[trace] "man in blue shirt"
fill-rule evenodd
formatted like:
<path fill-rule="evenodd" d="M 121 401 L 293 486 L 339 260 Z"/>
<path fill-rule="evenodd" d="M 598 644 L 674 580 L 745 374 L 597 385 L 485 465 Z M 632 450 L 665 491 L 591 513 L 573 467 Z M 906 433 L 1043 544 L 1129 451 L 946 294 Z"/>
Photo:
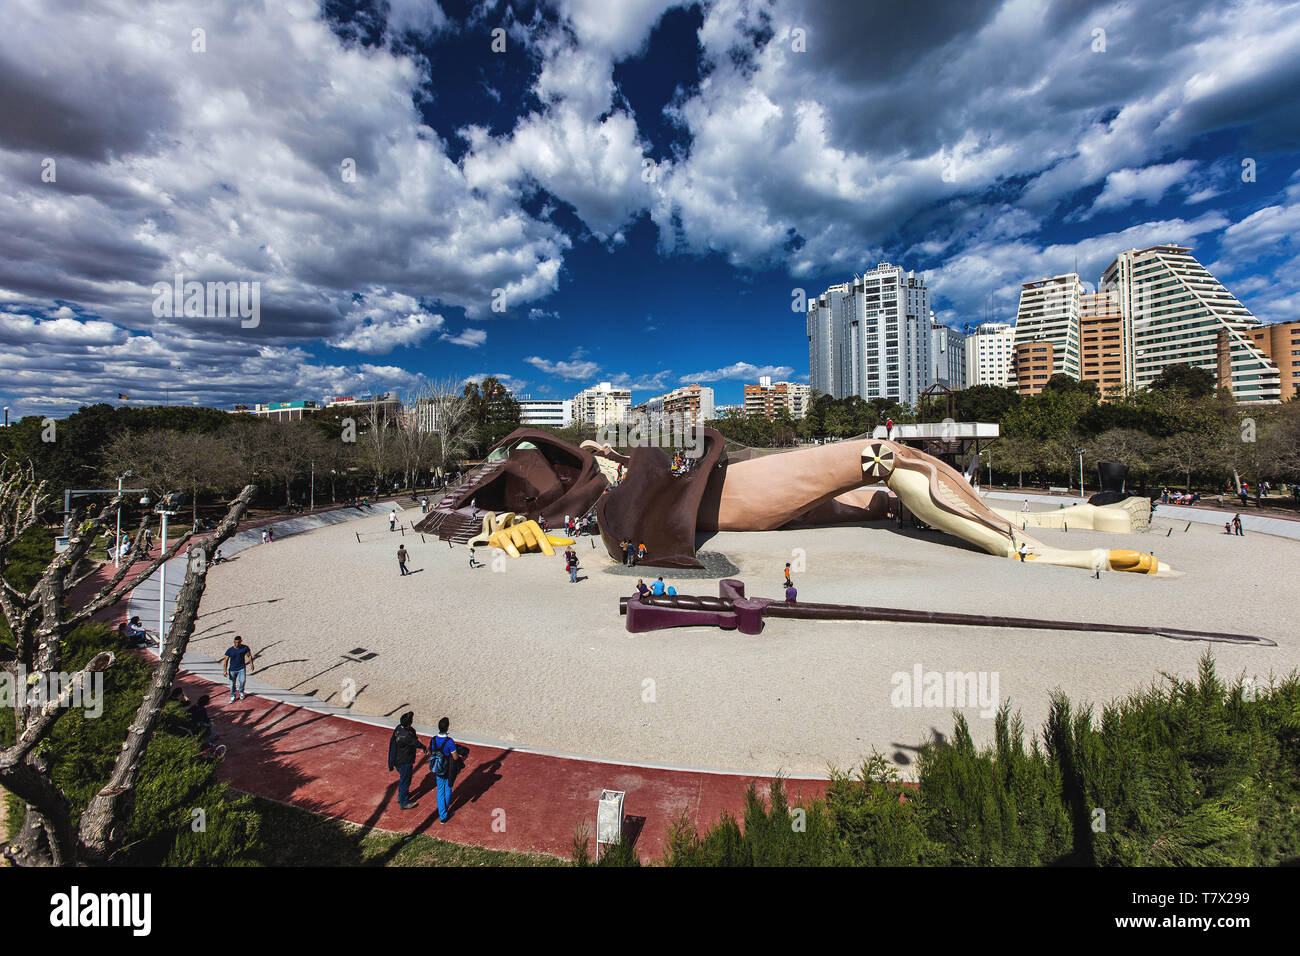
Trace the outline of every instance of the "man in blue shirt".
<path fill-rule="evenodd" d="M 246 672 L 252 672 L 252 650 L 244 645 L 241 636 L 236 636 L 231 647 L 225 653 L 223 663 L 223 673 L 230 682 L 231 688 L 230 702 L 247 697 L 244 691 L 245 687 Z"/>
<path fill-rule="evenodd" d="M 662 576 L 659 576 L 651 587 L 652 594 L 656 596 L 662 596 L 665 592 L 665 585 Z"/>
<path fill-rule="evenodd" d="M 450 816 L 450 807 L 455 778 L 461 763 L 468 752 L 466 748 L 459 746 L 449 734 L 449 717 L 442 717 L 437 725 L 439 733 L 431 739 L 429 750 L 430 754 L 430 769 L 435 778 L 437 789 L 437 802 L 440 824 L 445 824 Z"/>

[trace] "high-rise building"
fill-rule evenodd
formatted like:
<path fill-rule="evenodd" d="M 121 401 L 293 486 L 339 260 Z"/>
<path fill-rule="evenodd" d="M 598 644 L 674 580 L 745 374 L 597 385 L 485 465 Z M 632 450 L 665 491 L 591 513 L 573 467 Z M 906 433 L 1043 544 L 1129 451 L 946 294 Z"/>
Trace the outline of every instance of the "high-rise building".
<path fill-rule="evenodd" d="M 609 382 L 601 382 L 578 393 L 571 401 L 572 421 L 576 423 L 591 425 L 598 428 L 626 423 L 631 407 L 630 389 L 616 388 Z"/>
<path fill-rule="evenodd" d="M 770 376 L 759 377 L 759 384 L 748 384 L 744 386 L 744 410 L 746 415 L 759 415 L 772 419 L 783 409 L 795 421 L 806 416 L 811 399 L 811 386 L 800 383 L 786 382 L 773 383 Z"/>
<path fill-rule="evenodd" d="M 1044 339 L 1021 342 L 1016 346 L 1012 364 L 1012 373 L 1016 387 L 1021 395 L 1034 395 L 1039 394 L 1055 372 L 1055 350 L 1051 341 Z"/>
<path fill-rule="evenodd" d="M 1011 324 L 996 322 L 987 322 L 978 326 L 966 339 L 965 345 L 966 361 L 966 387 L 985 385 L 1004 387 L 1014 384 L 1012 369 L 1014 354 L 1015 329 Z"/>
<path fill-rule="evenodd" d="M 532 399 L 529 393 L 516 397 L 520 412 L 520 426 L 533 427 L 543 426 L 562 428 L 568 426 L 572 420 L 572 400 Z"/>
<path fill-rule="evenodd" d="M 1168 364 L 1189 364 L 1215 373 L 1220 387 L 1227 387 L 1238 402 L 1278 401 L 1281 397 L 1281 378 L 1278 368 L 1251 334 L 1261 328 L 1261 322 L 1190 254 L 1190 248 L 1169 244 L 1120 253 L 1102 274 L 1101 290 L 1114 293 L 1122 317 L 1126 385 L 1130 388 L 1147 388 Z"/>
<path fill-rule="evenodd" d="M 1114 292 L 1083 293 L 1080 300 L 1081 379 L 1096 382 L 1103 400 L 1124 394 L 1126 390 L 1126 370 L 1122 315 Z"/>
<path fill-rule="evenodd" d="M 1043 351 L 1034 349 L 1022 350 L 1022 346 L 1032 343 L 1051 344 L 1052 374 L 1063 373 L 1077 380 L 1080 376 L 1080 306 L 1083 287 L 1076 272 L 1022 284 L 1015 328 L 1015 343 L 1017 355 L 1041 357 Z M 1021 394 L 1035 394 L 1041 390 L 1041 383 L 1017 378 L 1016 385 Z M 1017 360 L 1017 369 L 1029 368 L 1022 360 Z M 1035 373 L 1039 367 L 1034 363 Z"/>
<path fill-rule="evenodd" d="M 932 365 L 930 381 L 939 383 L 954 391 L 967 388 L 966 360 L 967 336 L 961 332 L 942 325 L 934 324 L 931 331 L 931 359 Z"/>
<path fill-rule="evenodd" d="M 1286 403 L 1297 395 L 1297 384 L 1300 380 L 1300 319 L 1287 322 L 1265 324 L 1242 333 L 1277 369 L 1279 374 L 1280 400 Z M 1218 333 L 1217 352 L 1218 375 L 1220 382 L 1231 375 L 1232 333 L 1222 328 Z"/>
<path fill-rule="evenodd" d="M 810 388 L 838 399 L 857 394 L 867 400 L 883 398 L 913 405 L 931 381 L 931 340 L 929 295 L 922 278 L 884 261 L 864 275 L 832 287 L 810 303 L 805 325 L 809 346 Z"/>

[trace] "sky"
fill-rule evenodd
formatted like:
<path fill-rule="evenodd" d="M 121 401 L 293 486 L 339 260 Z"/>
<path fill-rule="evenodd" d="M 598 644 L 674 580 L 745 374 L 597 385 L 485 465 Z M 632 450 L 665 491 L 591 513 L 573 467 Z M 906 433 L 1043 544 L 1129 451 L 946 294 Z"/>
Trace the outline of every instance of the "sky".
<path fill-rule="evenodd" d="M 0 63 L 0 397 L 13 415 L 65 415 L 88 403 L 244 405 L 416 388 L 424 381 L 497 376 L 518 394 L 563 399 L 600 380 L 632 388 L 634 402 L 693 381 L 713 386 L 718 403 L 737 402 L 757 376 L 808 381 L 803 301 L 886 260 L 925 276 L 937 320 L 954 327 L 1013 318 L 1021 282 L 1076 270 L 1091 284 L 1119 250 L 1183 242 L 1265 323 L 1300 317 L 1300 3 L 1037 0 L 867 2 L 594 0 L 517 4 L 455 0 L 98 0 L 3 0 Z M 186 313 L 164 291 L 181 282 L 242 283 L 258 293 L 256 317 Z"/>

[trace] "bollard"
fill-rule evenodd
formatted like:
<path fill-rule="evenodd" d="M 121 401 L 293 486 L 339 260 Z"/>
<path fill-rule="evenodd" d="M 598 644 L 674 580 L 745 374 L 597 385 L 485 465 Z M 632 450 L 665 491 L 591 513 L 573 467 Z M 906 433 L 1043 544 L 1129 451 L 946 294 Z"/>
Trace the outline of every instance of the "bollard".
<path fill-rule="evenodd" d="M 356 536 L 358 544 L 359 543 L 361 543 L 359 533 L 353 532 Z"/>
<path fill-rule="evenodd" d="M 1172 533 L 1172 528 L 1170 528 L 1167 533 L 1167 537 L 1169 537 Z"/>

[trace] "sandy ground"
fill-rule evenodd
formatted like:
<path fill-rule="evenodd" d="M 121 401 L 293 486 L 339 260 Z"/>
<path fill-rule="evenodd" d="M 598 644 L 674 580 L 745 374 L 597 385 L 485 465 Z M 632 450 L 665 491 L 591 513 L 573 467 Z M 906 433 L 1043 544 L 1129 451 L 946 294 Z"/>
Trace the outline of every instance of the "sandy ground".
<path fill-rule="evenodd" d="M 423 724 L 448 714 L 464 736 L 594 757 L 762 773 L 822 774 L 832 765 L 852 768 L 875 749 L 893 758 L 907 776 L 918 745 L 932 732 L 951 733 L 952 707 L 895 705 L 895 672 L 985 672 L 1033 730 L 1042 727 L 1051 690 L 1059 688 L 1075 699 L 1101 703 L 1169 674 L 1194 676 L 1198 657 L 1210 646 L 1223 676 L 1252 675 L 1264 680 L 1300 668 L 1300 643 L 1294 626 L 1300 542 L 1263 535 L 1230 537 L 1210 527 L 1156 520 L 1150 532 L 1131 535 L 1036 530 L 1043 542 L 1068 548 L 1129 547 L 1151 552 L 1185 574 L 1168 579 L 1025 564 L 988 556 L 938 532 L 900 533 L 890 525 L 714 535 L 702 546 L 725 553 L 740 567 L 750 595 L 778 597 L 784 562 L 806 562 L 795 578 L 802 600 L 1109 622 L 1132 622 L 1263 635 L 1278 642 L 1274 648 L 1176 641 L 1159 637 L 895 624 L 769 621 L 759 637 L 699 627 L 632 636 L 625 631 L 616 603 L 635 580 L 602 572 L 613 562 L 579 538 L 585 580 L 570 585 L 560 555 L 491 559 L 496 552 L 479 549 L 488 567 L 470 570 L 465 548 L 388 533 L 385 517 L 375 516 L 246 550 L 211 573 L 191 649 L 217 657 L 239 632 L 256 652 L 257 675 L 285 688 L 339 702 L 347 679 L 356 683 L 355 710 L 384 716 L 412 709 Z M 991 740 L 994 721 L 972 705 L 963 709 L 977 742 Z M 419 573 L 400 578 L 394 554 L 404 542 Z M 715 581 L 681 581 L 680 592 L 717 594 Z"/>

